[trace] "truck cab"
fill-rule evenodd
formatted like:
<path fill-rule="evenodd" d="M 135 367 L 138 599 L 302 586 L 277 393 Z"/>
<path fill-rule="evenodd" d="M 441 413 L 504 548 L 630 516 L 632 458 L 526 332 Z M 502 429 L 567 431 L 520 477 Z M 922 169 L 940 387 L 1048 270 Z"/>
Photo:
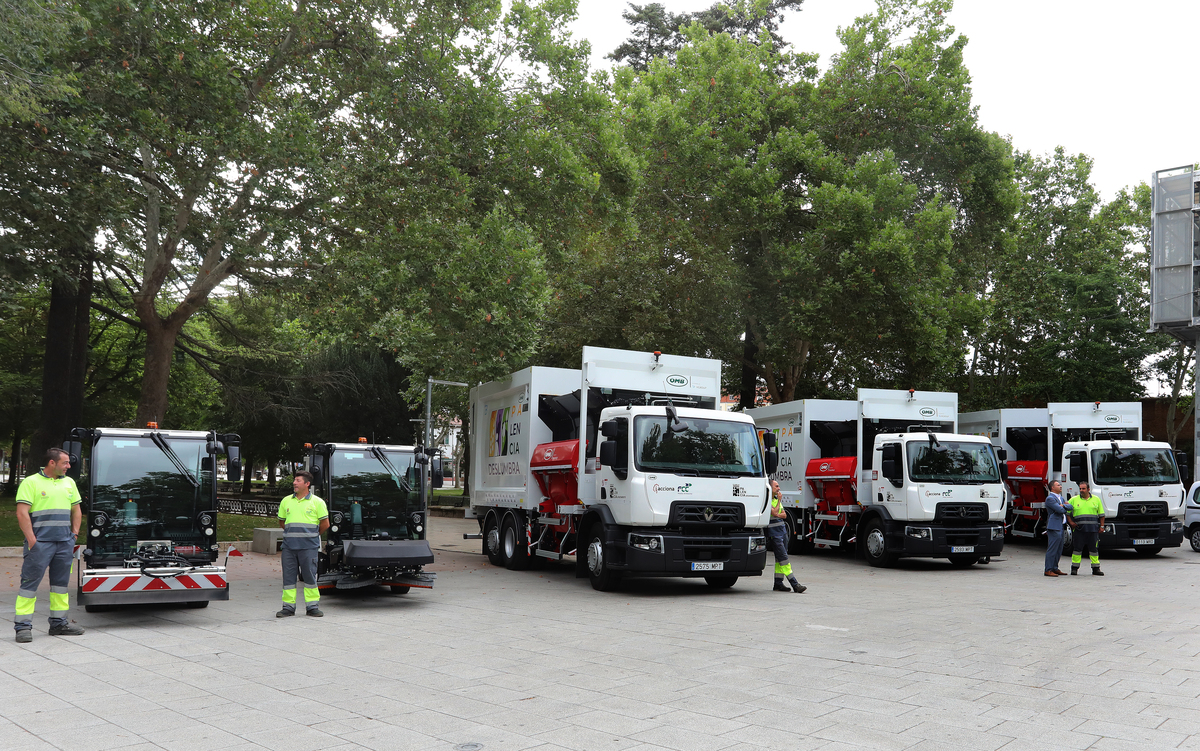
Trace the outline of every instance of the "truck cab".
<path fill-rule="evenodd" d="M 970 565 L 1003 550 L 1005 499 L 1003 484 L 1004 466 L 987 438 L 935 432 L 877 434 L 873 448 L 874 460 L 869 483 L 864 483 L 863 494 L 862 549 L 871 565 L 887 565 L 904 556 L 945 557 L 957 565 Z"/>
<path fill-rule="evenodd" d="M 318 587 L 322 589 L 348 589 L 384 584 L 399 594 L 407 593 L 411 588 L 431 589 L 437 574 L 423 572 L 422 567 L 435 561 L 426 537 L 427 505 L 422 488 L 423 478 L 422 465 L 427 465 L 427 456 L 414 446 L 371 444 L 362 439 L 357 443 L 310 443 L 306 466 L 314 475 L 314 490 L 326 503 L 329 513 L 328 539 L 318 557 Z M 440 472 L 433 472 L 433 484 L 440 486 Z"/>
<path fill-rule="evenodd" d="M 144 429 L 114 428 L 76 428 L 62 448 L 71 455 L 72 475 L 80 486 L 86 517 L 87 542 L 79 571 L 78 602 L 87 609 L 126 604 L 182 603 L 201 608 L 213 600 L 229 600 L 225 566 L 218 565 L 216 476 L 218 455 L 226 455 L 229 478 L 240 476 L 238 435 L 186 430 L 161 430 L 152 422 Z M 85 446 L 89 450 L 85 468 L 81 461 Z"/>
<path fill-rule="evenodd" d="M 1186 456 L 1174 451 L 1164 442 L 1128 440 L 1097 435 L 1093 440 L 1065 442 L 1062 446 L 1060 475 L 1065 497 L 1078 495 L 1080 481 L 1088 481 L 1092 494 L 1100 498 L 1105 510 L 1105 523 L 1100 536 L 1100 547 L 1107 549 L 1132 549 L 1143 555 L 1155 555 L 1165 547 L 1180 547 L 1184 535 Z"/>

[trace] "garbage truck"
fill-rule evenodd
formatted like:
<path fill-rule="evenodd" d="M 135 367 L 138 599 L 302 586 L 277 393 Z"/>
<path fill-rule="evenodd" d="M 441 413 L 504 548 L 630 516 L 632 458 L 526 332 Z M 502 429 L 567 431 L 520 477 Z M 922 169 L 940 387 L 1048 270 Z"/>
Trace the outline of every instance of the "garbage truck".
<path fill-rule="evenodd" d="M 160 430 L 153 421 L 144 429 L 116 428 L 75 428 L 62 448 L 71 456 L 72 474 L 80 488 L 86 515 L 86 544 L 80 551 L 77 601 L 89 611 L 125 604 L 183 603 L 190 607 L 206 607 L 210 601 L 230 599 L 225 564 L 218 564 L 216 479 L 219 456 L 226 455 L 229 480 L 241 476 L 239 438 L 236 434 L 183 430 Z"/>
<path fill-rule="evenodd" d="M 780 483 L 793 551 L 804 553 L 817 549 L 857 550 L 874 566 L 890 566 L 903 557 L 948 558 L 956 567 L 985 563 L 1004 549 L 1004 459 L 985 438 L 957 433 L 957 395 L 952 393 L 858 388 L 856 400 L 802 400 L 746 410 L 761 430 L 778 438 L 779 458 L 775 479 Z"/>
<path fill-rule="evenodd" d="M 573 558 L 577 576 L 589 578 L 595 590 L 612 591 L 627 577 L 663 576 L 703 578 L 711 588 L 731 588 L 739 577 L 762 575 L 768 551 L 764 531 L 770 517 L 768 474 L 776 469 L 773 435 L 764 446 L 752 420 L 747 415 L 719 411 L 721 368 L 720 360 L 584 346 L 580 370 L 534 366 L 470 390 L 470 505 L 465 515 L 478 520 L 483 552 L 494 565 L 517 569 Z"/>
<path fill-rule="evenodd" d="M 306 468 L 314 474 L 313 492 L 325 500 L 329 513 L 328 539 L 318 555 L 318 589 L 354 589 L 378 585 L 388 586 L 394 594 L 407 594 L 412 588 L 431 589 L 437 574 L 422 569 L 435 561 L 426 536 L 427 500 L 422 488 L 427 468 L 433 467 L 431 486 L 442 486 L 440 464 L 419 447 L 368 443 L 364 436 L 355 443 L 307 443 Z"/>
<path fill-rule="evenodd" d="M 1154 555 L 1166 547 L 1178 547 L 1182 544 L 1185 492 L 1188 468 L 1186 456 L 1163 442 L 1144 440 L 1140 402 L 1095 402 L 1049 403 L 1046 408 L 999 410 L 963 414 L 964 430 L 985 435 L 997 446 L 1010 451 L 1009 473 L 1011 534 L 1020 537 L 1039 537 L 1045 532 L 1044 500 L 1049 479 L 1061 480 L 1065 497 L 1077 494 L 1080 480 L 1089 482 L 1091 492 L 1103 501 L 1107 519 L 1099 543 L 1105 549 L 1132 549 L 1143 555 Z"/>

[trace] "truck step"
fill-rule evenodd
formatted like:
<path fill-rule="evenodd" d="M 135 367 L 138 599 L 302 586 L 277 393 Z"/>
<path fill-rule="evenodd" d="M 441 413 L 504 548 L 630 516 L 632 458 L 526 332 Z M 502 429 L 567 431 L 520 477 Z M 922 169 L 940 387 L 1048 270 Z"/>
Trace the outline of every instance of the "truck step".
<path fill-rule="evenodd" d="M 814 514 L 815 518 L 819 520 L 837 520 L 841 517 L 837 514 Z"/>
<path fill-rule="evenodd" d="M 538 549 L 534 551 L 537 556 L 561 561 L 564 556 L 560 553 Z"/>
<path fill-rule="evenodd" d="M 837 506 L 837 511 L 840 513 L 856 513 L 861 512 L 862 508 L 860 505 L 854 504 L 849 505 L 841 505 Z"/>
<path fill-rule="evenodd" d="M 562 519 L 554 517 L 543 516 L 538 518 L 537 520 L 541 525 L 550 526 L 559 526 L 564 523 Z"/>
<path fill-rule="evenodd" d="M 1032 517 L 1037 515 L 1034 511 L 1027 509 L 1017 508 L 1013 510 L 1014 514 L 1022 516 Z"/>
<path fill-rule="evenodd" d="M 836 539 L 829 539 L 815 538 L 814 543 L 819 545 L 840 546 L 840 541 Z"/>
<path fill-rule="evenodd" d="M 482 539 L 483 537 L 482 533 L 463 533 L 463 539 Z"/>
<path fill-rule="evenodd" d="M 560 515 L 582 515 L 586 509 L 582 504 L 573 504 L 571 505 L 560 505 L 556 507 L 556 513 Z"/>
<path fill-rule="evenodd" d="M 1036 533 L 1031 532 L 1013 529 L 1012 532 L 1013 535 L 1023 537 L 1032 538 L 1036 537 Z"/>

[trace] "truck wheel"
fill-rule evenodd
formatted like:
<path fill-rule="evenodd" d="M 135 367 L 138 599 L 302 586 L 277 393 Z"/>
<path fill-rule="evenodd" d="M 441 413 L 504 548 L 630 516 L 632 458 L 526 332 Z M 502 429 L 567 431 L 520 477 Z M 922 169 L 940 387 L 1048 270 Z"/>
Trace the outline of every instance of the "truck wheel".
<path fill-rule="evenodd" d="M 505 562 L 502 556 L 499 529 L 495 513 L 489 512 L 484 522 L 482 544 L 484 553 L 492 564 L 496 566 L 504 566 Z"/>
<path fill-rule="evenodd" d="M 1149 557 L 1154 556 L 1161 552 L 1163 546 L 1141 546 L 1133 548 L 1137 554 L 1144 557 Z"/>
<path fill-rule="evenodd" d="M 1193 551 L 1200 552 L 1200 525 L 1194 525 L 1189 533 L 1189 541 Z"/>
<path fill-rule="evenodd" d="M 516 513 L 509 513 L 505 518 L 501 527 L 500 537 L 502 554 L 505 560 L 506 567 L 511 570 L 526 570 L 529 566 L 528 547 L 526 543 L 525 530 L 517 525 L 517 517 Z"/>
<path fill-rule="evenodd" d="M 589 532 L 585 555 L 589 578 L 593 588 L 599 591 L 614 591 L 619 588 L 621 577 L 620 572 L 614 572 L 608 566 L 604 548 L 604 536 L 605 528 L 602 522 L 595 523 Z"/>
<path fill-rule="evenodd" d="M 1073 548 L 1073 529 L 1066 525 L 1063 530 L 1063 542 L 1062 551 L 1063 555 L 1067 556 L 1071 555 Z"/>
<path fill-rule="evenodd" d="M 889 567 L 893 565 L 899 556 L 887 550 L 886 539 L 883 522 L 878 518 L 873 518 L 866 525 L 862 536 L 863 542 L 863 550 L 868 563 L 872 566 L 879 567 Z"/>
<path fill-rule="evenodd" d="M 405 595 L 410 591 L 411 587 L 403 585 L 390 585 L 390 590 L 392 594 L 399 595 Z"/>
<path fill-rule="evenodd" d="M 731 576 L 705 576 L 704 578 L 709 587 L 716 589 L 724 589 L 731 588 L 737 581 L 739 577 L 735 575 Z"/>
<path fill-rule="evenodd" d="M 980 560 L 978 556 L 970 555 L 957 555 L 949 557 L 950 563 L 957 568 L 967 568 L 976 564 Z"/>

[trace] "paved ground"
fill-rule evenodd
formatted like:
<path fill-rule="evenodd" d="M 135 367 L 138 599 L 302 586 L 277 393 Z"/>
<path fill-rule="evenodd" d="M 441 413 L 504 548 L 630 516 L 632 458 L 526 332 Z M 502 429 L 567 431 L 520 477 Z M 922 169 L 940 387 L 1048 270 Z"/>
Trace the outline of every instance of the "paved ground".
<path fill-rule="evenodd" d="M 490 567 L 460 533 L 470 522 L 435 518 L 433 539 L 440 575 L 436 590 L 397 596 L 377 592 L 325 597 L 326 618 L 273 618 L 278 605 L 278 558 L 254 555 L 231 562 L 232 600 L 201 610 L 143 608 L 104 614 L 72 613 L 88 634 L 72 639 L 45 635 L 45 596 L 40 597 L 33 645 L 0 641 L 0 750 L 79 750 L 404 749 L 510 751 L 677 749 L 683 751 L 773 749 L 1141 749 L 1200 748 L 1200 632 L 1194 605 L 1200 555 L 1185 547 L 1148 560 L 1114 553 L 1104 563 L 1108 577 L 1042 578 L 1040 551 L 1012 545 L 1001 560 L 960 572 L 943 562 L 913 561 L 893 570 L 874 570 L 857 561 L 825 555 L 797 559 L 806 595 L 771 593 L 769 578 L 743 579 L 730 591 L 710 591 L 701 581 L 643 580 L 615 594 L 597 593 L 566 569 L 512 573 Z M 15 559 L 0 560 L 0 607 L 12 611 Z"/>

